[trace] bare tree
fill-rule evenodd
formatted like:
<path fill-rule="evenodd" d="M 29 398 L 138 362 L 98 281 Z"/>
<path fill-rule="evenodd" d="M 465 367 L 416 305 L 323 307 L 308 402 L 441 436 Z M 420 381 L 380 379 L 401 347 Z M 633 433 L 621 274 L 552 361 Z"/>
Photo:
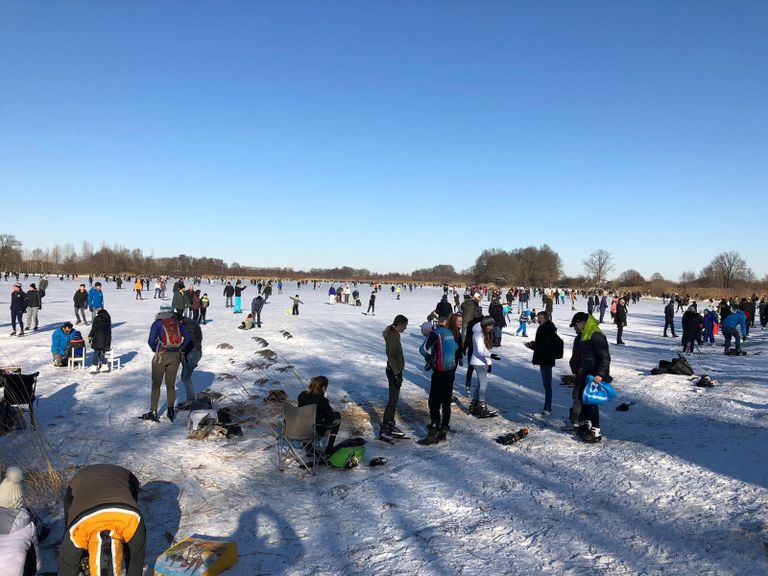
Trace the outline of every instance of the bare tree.
<path fill-rule="evenodd" d="M 628 269 L 620 274 L 616 281 L 619 285 L 627 287 L 634 286 L 643 286 L 646 282 L 645 278 L 635 269 Z"/>
<path fill-rule="evenodd" d="M 0 234 L 0 270 L 14 270 L 18 268 L 22 255 L 21 249 L 23 244 L 12 235 L 6 234 Z"/>
<path fill-rule="evenodd" d="M 601 286 L 606 282 L 608 273 L 614 268 L 613 257 L 609 252 L 603 249 L 598 249 L 591 254 L 588 258 L 582 261 L 588 276 L 590 276 L 596 286 Z"/>
<path fill-rule="evenodd" d="M 754 277 L 754 273 L 736 251 L 730 251 L 721 253 L 713 259 L 711 263 L 702 270 L 701 276 L 710 280 L 715 286 L 723 288 L 733 288 L 736 282 L 744 281 Z"/>
<path fill-rule="evenodd" d="M 689 285 L 696 281 L 697 277 L 694 271 L 683 271 L 680 275 L 679 282 L 683 289 L 687 289 Z"/>

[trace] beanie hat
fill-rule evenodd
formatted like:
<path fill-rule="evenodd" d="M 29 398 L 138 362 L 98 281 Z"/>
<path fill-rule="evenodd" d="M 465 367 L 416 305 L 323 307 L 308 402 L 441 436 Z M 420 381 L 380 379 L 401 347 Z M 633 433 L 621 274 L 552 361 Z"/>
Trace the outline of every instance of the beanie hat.
<path fill-rule="evenodd" d="M 490 326 L 494 326 L 495 324 L 494 318 L 490 316 L 485 316 L 481 321 L 481 326 L 484 327 Z"/>
<path fill-rule="evenodd" d="M 421 331 L 422 335 L 426 337 L 432 332 L 433 328 L 433 326 L 432 322 L 424 322 L 421 326 Z"/>
<path fill-rule="evenodd" d="M 5 508 L 21 508 L 23 504 L 23 495 L 21 482 L 23 477 L 22 469 L 12 466 L 7 469 L 5 478 L 0 484 L 0 507 Z"/>
<path fill-rule="evenodd" d="M 36 290 L 37 288 L 35 284 L 36 283 L 30 283 L 30 287 Z"/>

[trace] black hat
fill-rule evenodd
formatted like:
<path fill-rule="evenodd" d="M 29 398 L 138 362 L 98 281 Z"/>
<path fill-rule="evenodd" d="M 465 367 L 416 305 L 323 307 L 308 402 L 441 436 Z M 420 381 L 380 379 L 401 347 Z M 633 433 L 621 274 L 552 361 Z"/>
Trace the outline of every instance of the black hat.
<path fill-rule="evenodd" d="M 568 326 L 573 327 L 576 323 L 581 322 L 585 322 L 589 317 L 588 313 L 582 312 L 577 312 L 573 317 L 571 322 Z"/>

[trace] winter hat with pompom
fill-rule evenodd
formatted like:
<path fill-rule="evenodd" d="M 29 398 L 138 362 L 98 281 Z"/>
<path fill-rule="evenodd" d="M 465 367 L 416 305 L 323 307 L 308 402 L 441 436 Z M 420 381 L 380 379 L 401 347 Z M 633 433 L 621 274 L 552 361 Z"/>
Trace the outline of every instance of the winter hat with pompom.
<path fill-rule="evenodd" d="M 0 507 L 5 508 L 20 508 L 23 504 L 23 495 L 21 482 L 24 474 L 20 468 L 13 466 L 7 469 L 5 478 L 0 484 Z"/>

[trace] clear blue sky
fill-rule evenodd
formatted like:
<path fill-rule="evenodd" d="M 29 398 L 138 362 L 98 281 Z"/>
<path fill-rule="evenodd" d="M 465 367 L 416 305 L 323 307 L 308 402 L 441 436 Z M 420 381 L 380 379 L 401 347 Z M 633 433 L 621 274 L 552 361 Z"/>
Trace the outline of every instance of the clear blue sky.
<path fill-rule="evenodd" d="M 253 265 L 307 267 L 349 266 L 399 272 L 442 263 L 468 268 L 483 248 L 549 244 L 562 255 L 566 273 L 581 273 L 581 260 L 596 248 L 607 248 L 616 258 L 616 274 L 627 268 L 676 278 L 683 269 L 699 270 L 721 251 L 737 249 L 760 276 L 768 272 L 764 225 L 768 183 L 768 1 L 669 1 L 305 2 L 212 1 L 36 2 L 3 0 L 0 4 L 0 188 L 3 232 L 13 234 L 28 248 L 102 240 L 162 256 L 184 253 Z"/>

